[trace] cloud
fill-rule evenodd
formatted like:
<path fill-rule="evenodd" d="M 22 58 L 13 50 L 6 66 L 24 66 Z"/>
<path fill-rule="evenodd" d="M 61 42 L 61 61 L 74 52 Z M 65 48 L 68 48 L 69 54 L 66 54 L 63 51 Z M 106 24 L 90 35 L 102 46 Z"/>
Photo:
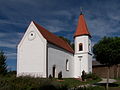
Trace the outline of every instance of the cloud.
<path fill-rule="evenodd" d="M 7 68 L 8 71 L 15 70 L 16 70 L 16 66 L 14 65 L 8 65 Z"/>
<path fill-rule="evenodd" d="M 6 37 L 6 34 L 4 33 L 0 33 L 0 38 Z"/>
<path fill-rule="evenodd" d="M 0 33 L 0 39 L 1 37 L 0 42 L 0 47 L 3 48 L 1 47 L 7 48 L 16 49 L 17 45 L 21 39 L 24 33 L 18 33 L 20 32 L 16 33 Z M 18 38 L 15 38 L 16 37 Z"/>
<path fill-rule="evenodd" d="M 71 19 L 72 15 L 72 12 L 67 10 L 61 10 L 57 11 L 54 11 L 52 14 L 52 15 L 57 16 L 63 17 L 62 16 L 69 18 L 67 19 Z"/>
<path fill-rule="evenodd" d="M 19 26 L 24 26 L 24 24 L 22 23 L 15 22 L 7 20 L 0 20 L 0 24 L 9 24 Z"/>
<path fill-rule="evenodd" d="M 43 26 L 51 32 L 52 32 L 60 36 L 64 36 L 70 39 L 71 40 L 73 40 L 73 34 L 75 31 L 77 25 L 78 17 L 80 13 L 80 7 L 83 7 L 83 14 L 85 14 L 85 19 L 87 23 L 88 27 L 89 30 L 93 37 L 92 41 L 93 45 L 101 38 L 105 36 L 120 36 L 120 9 L 119 0 L 0 0 L 0 48 L 7 48 L 5 52 L 7 52 L 8 58 L 13 59 L 17 58 L 16 57 L 16 47 L 19 42 L 21 39 L 29 23 L 33 20 L 37 22 L 39 24 Z"/>
<path fill-rule="evenodd" d="M 17 54 L 13 52 L 6 52 L 6 54 L 4 55 L 6 55 L 8 60 L 13 60 L 14 59 L 15 61 Z"/>
<path fill-rule="evenodd" d="M 120 21 L 120 10 L 119 12 L 120 6 L 118 4 L 118 0 L 117 0 L 114 2 L 113 0 L 107 1 L 107 0 L 103 2 L 102 0 L 98 2 L 95 1 L 94 4 L 92 1 L 91 5 L 91 9 L 90 7 L 86 12 L 85 16 L 88 26 L 89 30 L 93 36 L 93 37 L 95 36 L 99 36 L 97 37 L 101 38 L 105 36 L 114 36 L 114 33 L 119 33 L 115 36 L 120 36 L 120 27 L 119 29 Z M 99 40 L 95 41 L 96 42 Z M 102 8 L 101 6 L 102 4 Z"/>
<path fill-rule="evenodd" d="M 16 48 L 16 45 L 12 43 L 5 42 L 1 41 L 3 42 L 0 41 L 0 47 L 3 48 L 1 47 L 12 48 Z"/>

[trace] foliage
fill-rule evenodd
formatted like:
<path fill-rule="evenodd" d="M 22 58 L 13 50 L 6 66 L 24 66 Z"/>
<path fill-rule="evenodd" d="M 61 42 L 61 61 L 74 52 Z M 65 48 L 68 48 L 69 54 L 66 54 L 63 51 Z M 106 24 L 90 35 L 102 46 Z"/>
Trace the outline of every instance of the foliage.
<path fill-rule="evenodd" d="M 105 90 L 105 88 L 100 86 L 96 86 L 92 87 L 94 86 L 91 86 L 87 87 L 81 87 L 73 89 L 75 90 Z"/>
<path fill-rule="evenodd" d="M 62 72 L 61 70 L 58 74 L 58 79 L 62 80 Z"/>
<path fill-rule="evenodd" d="M 119 61 L 120 55 L 120 37 L 110 37 L 112 38 L 108 37 L 104 37 L 103 39 L 98 42 L 98 43 L 94 45 L 93 50 L 93 52 L 95 55 L 96 60 L 103 64 L 107 65 L 108 67 L 107 78 L 107 82 L 106 86 L 107 90 L 108 90 L 109 78 L 110 67 L 113 65 L 115 65 L 120 64 L 120 59 Z"/>
<path fill-rule="evenodd" d="M 16 75 L 16 71 L 10 71 L 8 72 L 7 72 L 6 76 L 9 77 L 15 77 Z"/>
<path fill-rule="evenodd" d="M 120 78 L 115 79 L 118 81 L 116 82 L 114 83 L 117 84 L 118 84 L 120 88 Z"/>
<path fill-rule="evenodd" d="M 80 81 L 76 79 L 72 78 L 65 78 L 63 79 L 64 81 L 57 82 L 63 86 L 67 86 L 69 88 L 77 87 L 78 86 L 83 84 L 85 84 Z"/>
<path fill-rule="evenodd" d="M 93 81 L 82 82 L 76 79 L 72 78 L 64 78 L 63 81 L 58 81 L 58 79 L 52 78 L 54 79 L 44 78 L 35 78 L 27 76 L 23 77 L 12 77 L 14 76 L 9 77 L 5 76 L 6 77 L 0 77 L 0 90 L 68 90 L 69 88 L 78 87 L 80 85 L 84 85 L 90 83 L 88 84 L 93 84 L 91 83 L 96 82 L 95 80 Z"/>
<path fill-rule="evenodd" d="M 7 70 L 6 59 L 8 57 L 5 56 L 3 51 L 1 51 L 0 54 L 0 75 L 6 75 L 7 74 Z"/>
<path fill-rule="evenodd" d="M 70 45 L 71 43 L 72 42 L 68 39 L 62 36 L 58 36 L 65 41 Z"/>
<path fill-rule="evenodd" d="M 90 79 L 95 80 L 100 80 L 102 79 L 98 76 L 92 73 L 87 74 L 85 75 L 85 79 L 90 80 Z"/>
<path fill-rule="evenodd" d="M 74 50 L 74 43 L 72 43 L 69 39 L 62 36 L 58 36 L 65 41 L 70 45 L 73 50 Z"/>
<path fill-rule="evenodd" d="M 112 66 L 112 65 L 120 63 L 120 59 L 119 61 L 120 55 L 120 37 L 110 37 L 112 38 L 108 37 L 104 37 L 103 39 L 98 42 L 98 43 L 94 45 L 93 50 L 93 52 L 95 55 L 96 60 L 103 64 L 107 65 L 108 66 Z"/>
<path fill-rule="evenodd" d="M 85 79 L 86 74 L 84 70 L 82 72 L 81 78 L 82 76 L 82 81 L 86 80 Z"/>
<path fill-rule="evenodd" d="M 18 78 L 14 77 L 8 78 L 7 77 L 3 78 L 4 77 L 0 78 L 0 90 L 63 90 L 61 89 L 66 90 L 67 90 L 67 87 L 63 85 L 62 87 L 58 82 L 57 82 L 50 79 L 38 78 L 34 78 L 28 76 L 24 77 L 16 77 Z"/>
<path fill-rule="evenodd" d="M 52 79 L 53 78 L 51 74 L 49 75 L 49 79 Z"/>
<path fill-rule="evenodd" d="M 74 51 L 75 49 L 75 44 L 73 43 L 71 43 L 71 46 Z"/>

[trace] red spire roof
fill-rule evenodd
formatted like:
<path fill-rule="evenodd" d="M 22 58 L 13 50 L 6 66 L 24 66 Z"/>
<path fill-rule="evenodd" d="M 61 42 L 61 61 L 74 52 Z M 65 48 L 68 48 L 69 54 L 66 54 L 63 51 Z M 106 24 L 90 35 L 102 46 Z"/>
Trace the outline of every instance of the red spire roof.
<path fill-rule="evenodd" d="M 82 35 L 87 35 L 91 37 L 90 33 L 89 32 L 85 21 L 84 16 L 83 14 L 80 14 L 78 21 L 78 25 L 77 26 L 75 34 L 74 32 L 74 37 Z"/>
<path fill-rule="evenodd" d="M 53 34 L 44 28 L 33 21 L 33 22 L 37 28 L 43 36 L 48 42 L 53 44 L 66 50 L 71 53 L 74 53 L 73 49 L 71 48 L 69 44 L 57 36 Z"/>

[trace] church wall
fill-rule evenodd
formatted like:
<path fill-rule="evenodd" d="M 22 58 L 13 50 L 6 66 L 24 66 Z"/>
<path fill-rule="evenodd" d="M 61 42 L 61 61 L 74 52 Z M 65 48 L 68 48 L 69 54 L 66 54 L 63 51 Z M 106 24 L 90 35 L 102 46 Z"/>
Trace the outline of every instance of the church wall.
<path fill-rule="evenodd" d="M 88 59 L 88 55 L 86 54 L 80 54 L 78 55 L 74 55 L 74 59 L 75 67 L 74 72 L 75 70 L 74 74 L 75 72 L 74 77 L 77 78 L 81 77 L 83 69 L 87 74 L 88 72 L 88 62 L 89 64 Z"/>
<path fill-rule="evenodd" d="M 92 72 L 92 55 L 90 54 L 88 54 L 88 67 L 89 65 L 88 70 L 90 72 Z"/>
<path fill-rule="evenodd" d="M 74 63 L 74 67 L 75 65 L 74 72 L 74 77 L 78 78 L 81 77 L 83 69 L 86 73 L 92 72 L 92 58 L 91 54 L 92 56 L 91 51 L 91 41 L 89 37 L 85 35 L 81 36 L 79 36 L 75 37 L 75 48 Z M 79 44 L 82 43 L 82 48 L 84 49 L 80 50 L 79 49 Z"/>
<path fill-rule="evenodd" d="M 81 53 L 88 52 L 88 41 L 89 43 L 88 39 L 89 41 L 88 36 L 84 36 L 86 35 L 82 36 L 79 36 L 75 38 L 75 53 Z M 81 42 L 83 46 L 83 50 L 81 51 L 79 51 L 79 45 Z"/>
<path fill-rule="evenodd" d="M 26 75 L 28 75 L 38 77 L 38 76 L 41 77 L 46 77 L 46 41 L 42 36 L 35 26 L 33 25 L 35 24 L 31 23 L 22 39 L 19 45 L 18 45 L 17 66 L 17 76 Z M 32 34 L 35 34 L 35 37 L 33 38 L 30 37 L 30 33 L 33 32 L 35 32 Z"/>
<path fill-rule="evenodd" d="M 49 70 L 48 75 L 50 75 L 50 73 L 53 77 L 53 68 L 55 65 L 55 77 L 58 77 L 58 74 L 61 70 L 62 72 L 62 76 L 65 78 L 73 77 L 73 75 L 74 71 L 73 73 L 74 68 L 73 63 L 74 65 L 73 58 L 73 54 L 70 53 L 65 50 L 58 47 L 54 45 L 49 43 L 48 46 L 48 72 Z M 70 61 L 69 62 L 69 71 L 66 70 L 66 60 Z"/>

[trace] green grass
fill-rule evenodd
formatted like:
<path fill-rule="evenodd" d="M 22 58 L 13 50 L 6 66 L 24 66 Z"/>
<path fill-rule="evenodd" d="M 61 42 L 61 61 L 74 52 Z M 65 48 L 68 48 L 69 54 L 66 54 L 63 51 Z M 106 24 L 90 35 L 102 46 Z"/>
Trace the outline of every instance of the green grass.
<path fill-rule="evenodd" d="M 70 88 L 80 86 L 80 85 L 93 84 L 101 80 L 101 79 L 94 80 L 84 81 L 85 82 L 81 81 L 80 81 L 74 78 L 64 78 L 63 80 L 65 81 L 57 81 L 62 85 L 66 85 Z"/>
<path fill-rule="evenodd" d="M 44 90 L 42 89 L 47 90 L 68 90 L 68 88 L 78 87 L 79 85 L 92 84 L 96 82 L 98 82 L 98 80 L 91 80 L 84 82 L 78 80 L 73 78 L 64 78 L 63 81 L 58 81 L 58 79 L 53 79 L 37 78 L 33 78 L 28 76 L 24 77 L 17 77 L 11 76 L 13 77 L 0 77 L 0 90 L 35 90 L 33 89 L 38 90 Z"/>
<path fill-rule="evenodd" d="M 114 83 L 117 84 L 118 84 L 119 89 L 120 87 L 120 78 L 115 79 L 118 81 L 116 82 Z"/>
<path fill-rule="evenodd" d="M 105 90 L 105 88 L 101 86 L 96 86 L 92 87 L 88 87 L 83 89 L 77 89 L 80 90 Z"/>
<path fill-rule="evenodd" d="M 120 78 L 115 79 L 118 81 L 114 83 L 118 84 L 120 87 Z"/>

